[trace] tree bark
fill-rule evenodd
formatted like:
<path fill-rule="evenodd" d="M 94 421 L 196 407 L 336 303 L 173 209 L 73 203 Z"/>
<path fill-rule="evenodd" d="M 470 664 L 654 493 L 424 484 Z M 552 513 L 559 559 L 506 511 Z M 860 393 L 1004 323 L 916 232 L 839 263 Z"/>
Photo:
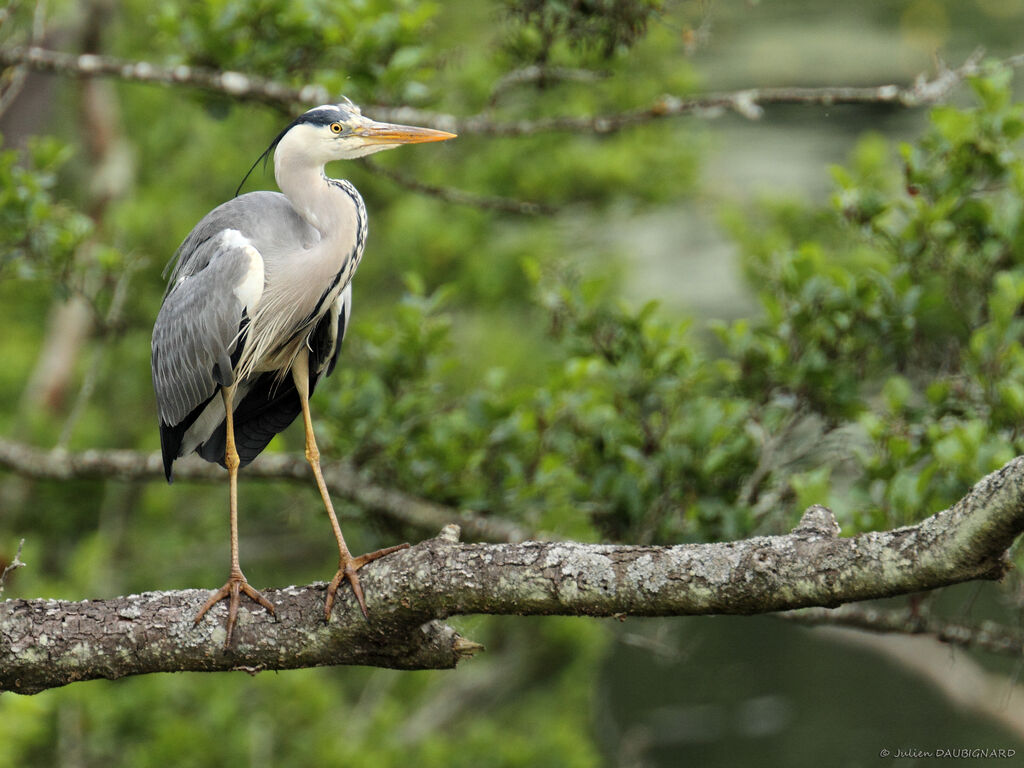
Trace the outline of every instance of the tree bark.
<path fill-rule="evenodd" d="M 360 573 L 371 611 L 369 622 L 362 617 L 349 590 L 341 590 L 331 622 L 322 621 L 324 584 L 264 591 L 277 608 L 277 618 L 243 602 L 233 648 L 223 649 L 225 604 L 217 605 L 197 627 L 191 620 L 208 593 L 200 590 L 148 593 L 97 601 L 9 600 L 0 604 L 0 690 L 34 693 L 80 680 L 164 671 L 266 670 L 342 664 L 373 665 L 401 669 L 448 668 L 480 648 L 439 621 L 458 614 L 576 615 L 609 617 L 763 613 L 906 594 L 975 579 L 998 579 L 1007 569 L 1006 551 L 1024 527 L 1024 457 L 1019 457 L 980 481 L 960 502 L 913 526 L 841 539 L 833 513 L 821 506 L 810 507 L 792 533 L 731 542 L 669 546 L 629 546 L 555 542 L 460 544 L 458 526 L 448 525 L 439 536 L 370 564 Z"/>

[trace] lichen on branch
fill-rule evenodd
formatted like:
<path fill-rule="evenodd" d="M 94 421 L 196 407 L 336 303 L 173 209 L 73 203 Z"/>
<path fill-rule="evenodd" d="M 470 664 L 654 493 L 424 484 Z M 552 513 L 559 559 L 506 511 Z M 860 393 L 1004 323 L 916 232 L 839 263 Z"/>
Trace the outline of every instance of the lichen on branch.
<path fill-rule="evenodd" d="M 157 672 L 284 669 L 341 664 L 373 665 L 401 669 L 449 668 L 478 647 L 441 622 L 449 616 L 468 614 L 567 615 L 612 617 L 765 613 L 814 606 L 833 607 L 849 602 L 923 591 L 969 580 L 999 578 L 1006 570 L 1006 551 L 1024 527 L 1024 457 L 1019 457 L 977 483 L 960 502 L 914 526 L 841 538 L 833 514 L 823 507 L 813 505 L 790 534 L 719 543 L 649 546 L 587 544 L 572 542 L 460 543 L 458 527 L 450 524 L 438 536 L 366 566 L 362 579 L 369 603 L 371 620 L 364 620 L 349 592 L 341 593 L 330 624 L 321 619 L 324 584 L 263 591 L 277 608 L 277 617 L 242 607 L 233 648 L 223 650 L 223 606 L 218 606 L 196 627 L 191 620 L 208 593 L 198 590 L 148 593 L 97 601 L 9 600 L 0 604 L 0 690 L 33 693 L 81 680 Z"/>

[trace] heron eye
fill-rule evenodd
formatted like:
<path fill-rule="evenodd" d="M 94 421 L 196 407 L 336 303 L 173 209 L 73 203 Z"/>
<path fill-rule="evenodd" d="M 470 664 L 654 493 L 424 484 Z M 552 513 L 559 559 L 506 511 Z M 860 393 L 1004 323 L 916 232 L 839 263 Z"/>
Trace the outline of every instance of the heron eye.
<path fill-rule="evenodd" d="M 342 124 L 338 122 L 335 122 L 330 125 L 330 129 L 333 134 L 339 134 L 342 132 L 343 128 Z"/>

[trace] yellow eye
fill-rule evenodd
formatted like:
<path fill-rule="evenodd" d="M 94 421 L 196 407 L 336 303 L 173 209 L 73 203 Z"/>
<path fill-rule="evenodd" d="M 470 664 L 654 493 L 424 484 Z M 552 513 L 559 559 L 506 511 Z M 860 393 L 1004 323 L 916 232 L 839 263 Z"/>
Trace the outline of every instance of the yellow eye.
<path fill-rule="evenodd" d="M 330 130 L 335 134 L 341 134 L 343 128 L 340 122 L 335 122 L 330 125 Z"/>

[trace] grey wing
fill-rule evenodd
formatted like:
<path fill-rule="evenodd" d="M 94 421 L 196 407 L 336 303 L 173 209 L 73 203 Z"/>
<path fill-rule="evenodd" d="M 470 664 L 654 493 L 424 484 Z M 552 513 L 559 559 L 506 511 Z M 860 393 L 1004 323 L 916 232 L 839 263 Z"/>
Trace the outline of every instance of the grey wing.
<path fill-rule="evenodd" d="M 169 265 L 174 264 L 169 280 L 169 290 L 183 278 L 196 274 L 207 266 L 211 253 L 202 245 L 227 229 L 235 229 L 242 233 L 258 251 L 264 254 L 292 251 L 298 245 L 306 249 L 319 240 L 319 233 L 299 216 L 283 194 L 277 192 L 261 191 L 245 194 L 221 204 L 207 214 L 188 235 L 176 251 Z"/>
<path fill-rule="evenodd" d="M 218 386 L 229 386 L 234 380 L 232 357 L 240 342 L 241 331 L 263 292 L 264 268 L 261 253 L 236 229 L 226 229 L 207 237 L 192 250 L 180 256 L 175 280 L 170 287 L 157 317 L 152 340 L 152 371 L 161 425 L 177 425 L 216 393 Z"/>

